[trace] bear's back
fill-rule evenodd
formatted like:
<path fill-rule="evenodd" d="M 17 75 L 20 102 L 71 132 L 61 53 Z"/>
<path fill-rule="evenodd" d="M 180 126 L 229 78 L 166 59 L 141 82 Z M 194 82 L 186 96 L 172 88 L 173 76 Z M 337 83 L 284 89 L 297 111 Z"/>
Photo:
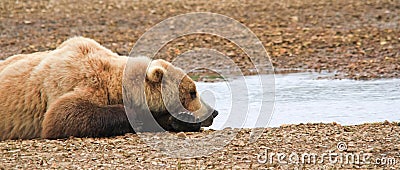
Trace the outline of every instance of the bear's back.
<path fill-rule="evenodd" d="M 66 41 L 56 49 L 52 51 L 16 55 L 0 62 L 0 140 L 9 139 L 27 139 L 40 137 L 42 127 L 41 126 L 47 108 L 59 97 L 73 90 L 78 87 L 92 88 L 100 94 L 96 100 L 100 103 L 105 103 L 110 94 L 105 93 L 111 93 L 109 89 L 102 89 L 110 83 L 120 84 L 121 79 L 124 66 L 125 58 L 119 56 L 90 39 L 76 37 Z M 119 94 L 111 94 L 111 97 L 118 98 L 122 90 L 117 85 L 114 90 Z M 115 99 L 115 103 L 120 102 L 119 99 Z"/>
<path fill-rule="evenodd" d="M 39 116 L 37 115 L 30 115 L 24 114 L 27 110 L 31 110 L 37 113 L 45 111 L 45 107 L 39 98 L 41 98 L 40 91 L 37 91 L 42 87 L 32 87 L 30 80 L 32 79 L 31 74 L 33 69 L 46 57 L 48 52 L 37 52 L 39 53 L 27 54 L 22 54 L 13 56 L 5 60 L 0 63 L 0 115 L 0 126 L 1 134 L 0 139 L 5 139 L 10 138 L 10 135 L 17 132 L 22 136 L 30 136 L 40 130 L 40 127 L 31 128 L 31 125 L 35 124 L 33 117 Z M 21 129 L 30 129 L 21 133 Z M 14 125 L 21 125 L 19 126 L 12 126 Z"/>

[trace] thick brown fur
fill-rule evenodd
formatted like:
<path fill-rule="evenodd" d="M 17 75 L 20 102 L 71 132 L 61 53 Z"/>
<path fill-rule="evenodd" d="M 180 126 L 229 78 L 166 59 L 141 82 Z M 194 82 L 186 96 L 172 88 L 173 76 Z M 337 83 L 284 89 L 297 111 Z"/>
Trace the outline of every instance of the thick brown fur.
<path fill-rule="evenodd" d="M 11 139 L 54 138 L 64 138 L 70 136 L 85 137 L 97 137 L 118 135 L 134 131 L 130 126 L 123 107 L 122 88 L 122 81 L 124 69 L 129 57 L 119 56 L 105 48 L 93 40 L 76 36 L 66 41 L 53 51 L 16 55 L 0 62 L 0 140 Z M 181 76 L 179 80 L 173 80 L 178 77 L 171 77 L 165 80 L 173 82 L 179 82 L 179 92 L 170 89 L 169 94 L 179 93 L 179 97 L 183 106 L 197 116 L 204 116 L 197 110 L 205 110 L 198 96 L 190 98 L 189 92 L 196 91 L 194 82 L 179 69 L 164 60 L 158 60 L 152 61 L 147 58 L 139 58 L 137 66 L 132 71 L 138 70 L 142 76 L 149 65 L 149 71 L 154 67 L 154 72 L 147 73 L 145 86 L 146 102 L 138 100 L 139 104 L 146 105 L 150 108 L 160 125 L 170 131 L 171 118 L 167 113 L 161 97 L 161 85 L 157 76 L 163 76 L 163 73 L 171 71 L 172 75 Z M 167 103 L 176 101 L 166 101 Z M 134 91 L 136 89 L 128 89 Z"/>

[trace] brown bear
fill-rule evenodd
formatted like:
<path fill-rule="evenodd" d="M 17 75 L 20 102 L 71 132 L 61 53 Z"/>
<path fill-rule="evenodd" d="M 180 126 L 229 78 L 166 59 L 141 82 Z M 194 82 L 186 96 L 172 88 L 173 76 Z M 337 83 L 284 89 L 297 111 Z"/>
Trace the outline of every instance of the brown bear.
<path fill-rule="evenodd" d="M 81 137 L 102 137 L 119 135 L 135 132 L 129 121 L 123 101 L 123 90 L 132 100 L 130 104 L 149 109 L 152 116 L 163 129 L 170 131 L 199 131 L 200 127 L 210 126 L 214 117 L 219 113 L 201 100 L 193 80 L 188 77 L 183 71 L 164 60 L 152 60 L 146 57 L 130 57 L 117 55 L 91 39 L 79 37 L 74 37 L 62 43 L 59 47 L 52 51 L 40 52 L 29 54 L 16 55 L 0 62 L 0 140 L 13 139 L 54 138 L 65 138 L 70 136 Z M 124 80 L 126 84 L 144 83 L 143 89 L 138 89 L 134 86 L 122 86 L 124 71 L 130 72 L 131 77 Z M 165 103 L 180 105 L 184 107 L 187 111 L 173 113 L 167 108 Z M 178 94 L 179 98 L 178 102 L 167 97 L 162 97 L 161 88 L 169 94 Z M 128 61 L 132 70 L 124 70 Z M 133 110 L 134 114 L 141 115 L 141 110 Z M 134 76 L 145 76 L 142 83 L 139 78 Z M 162 81 L 167 85 L 162 87 Z M 179 88 L 169 87 L 175 85 Z"/>

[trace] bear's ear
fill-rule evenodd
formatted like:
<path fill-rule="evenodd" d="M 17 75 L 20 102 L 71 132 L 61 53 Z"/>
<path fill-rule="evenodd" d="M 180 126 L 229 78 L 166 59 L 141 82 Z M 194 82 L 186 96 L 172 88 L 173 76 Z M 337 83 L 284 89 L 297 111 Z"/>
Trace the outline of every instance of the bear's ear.
<path fill-rule="evenodd" d="M 146 76 L 147 79 L 153 82 L 161 82 L 162 79 L 165 71 L 165 69 L 161 67 L 157 66 L 151 66 L 148 70 Z"/>

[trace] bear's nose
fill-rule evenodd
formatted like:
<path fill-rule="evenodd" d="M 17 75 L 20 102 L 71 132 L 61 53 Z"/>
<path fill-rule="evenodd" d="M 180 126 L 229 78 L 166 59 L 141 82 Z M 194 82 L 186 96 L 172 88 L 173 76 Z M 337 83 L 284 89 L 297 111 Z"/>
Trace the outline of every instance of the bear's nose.
<path fill-rule="evenodd" d="M 212 114 L 213 118 L 214 118 L 218 115 L 218 111 L 214 110 Z"/>

